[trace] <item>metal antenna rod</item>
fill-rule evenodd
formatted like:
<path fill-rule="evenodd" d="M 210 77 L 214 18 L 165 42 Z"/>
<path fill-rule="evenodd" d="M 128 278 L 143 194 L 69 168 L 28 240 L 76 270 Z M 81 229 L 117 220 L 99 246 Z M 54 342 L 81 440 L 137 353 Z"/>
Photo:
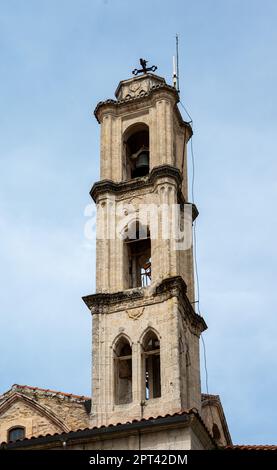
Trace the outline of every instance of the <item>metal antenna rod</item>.
<path fill-rule="evenodd" d="M 177 33 L 176 35 L 176 57 L 177 73 L 177 92 L 180 93 L 179 82 L 179 38 Z"/>

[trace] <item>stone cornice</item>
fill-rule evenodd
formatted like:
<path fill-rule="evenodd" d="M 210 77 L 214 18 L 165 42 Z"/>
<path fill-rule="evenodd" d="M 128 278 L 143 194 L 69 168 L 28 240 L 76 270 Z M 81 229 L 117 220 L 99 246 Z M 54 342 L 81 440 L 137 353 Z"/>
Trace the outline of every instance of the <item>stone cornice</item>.
<path fill-rule="evenodd" d="M 175 179 L 178 189 L 178 201 L 182 204 L 191 204 L 186 201 L 181 190 L 182 177 L 179 169 L 168 164 L 164 164 L 153 168 L 148 176 L 140 177 L 125 181 L 117 182 L 106 179 L 95 182 L 90 191 L 90 195 L 96 204 L 100 195 L 107 193 L 118 194 L 130 193 L 129 192 L 138 190 L 151 188 L 152 185 L 156 183 L 159 178 L 168 177 Z M 192 204 L 192 217 L 194 221 L 199 214 L 199 212 L 195 204 Z"/>
<path fill-rule="evenodd" d="M 169 291 L 173 295 L 177 297 L 182 297 L 184 304 L 186 314 L 190 320 L 191 324 L 202 332 L 206 330 L 207 326 L 205 322 L 203 317 L 196 313 L 189 300 L 186 294 L 187 292 L 187 287 L 185 282 L 181 276 L 175 276 L 168 278 L 164 279 L 156 288 L 156 294 L 162 294 Z"/>
<path fill-rule="evenodd" d="M 132 302 L 139 301 L 143 302 L 145 299 L 150 300 L 155 304 L 161 298 L 182 297 L 183 302 L 185 309 L 185 313 L 189 320 L 192 326 L 196 328 L 196 330 L 201 332 L 207 329 L 207 326 L 203 318 L 195 312 L 186 294 L 187 287 L 181 276 L 174 276 L 163 280 L 156 286 L 151 297 L 147 297 L 145 288 L 138 288 L 112 293 L 97 293 L 83 297 L 83 300 L 87 306 L 91 311 L 92 314 L 97 314 L 108 313 L 109 308 L 112 304 L 115 306 L 122 303 L 122 308 L 126 309 L 124 302 Z"/>
<path fill-rule="evenodd" d="M 148 92 L 146 91 L 141 91 L 135 96 L 126 98 L 120 100 L 108 99 L 104 101 L 100 101 L 96 106 L 94 113 L 95 117 L 99 124 L 101 123 L 101 112 L 109 110 L 116 113 L 120 108 L 125 108 L 132 104 L 136 104 L 142 103 L 146 100 L 152 99 L 156 94 L 158 98 L 158 95 L 162 92 L 166 92 L 173 99 L 174 103 L 174 107 L 180 125 L 185 128 L 189 130 L 188 141 L 193 134 L 192 128 L 189 122 L 183 120 L 182 116 L 178 107 L 177 104 L 179 101 L 179 96 L 177 90 L 172 86 L 165 83 L 158 83 L 160 84 L 153 85 Z"/>
<path fill-rule="evenodd" d="M 94 309 L 94 313 L 102 313 L 102 308 L 108 305 L 115 304 L 127 301 L 133 301 L 139 299 L 143 299 L 144 296 L 142 288 L 133 288 L 135 289 L 130 289 L 123 291 L 112 293 L 98 293 L 82 297 L 83 300 L 87 306 L 90 310 Z"/>
<path fill-rule="evenodd" d="M 171 93 L 177 104 L 179 101 L 179 96 L 177 91 L 174 87 L 169 85 L 165 83 L 161 83 L 152 86 L 149 91 L 141 91 L 138 95 L 120 100 L 108 99 L 107 100 L 98 102 L 94 111 L 94 114 L 98 122 L 100 123 L 99 116 L 99 110 L 106 106 L 118 107 L 124 104 L 141 101 L 147 97 L 149 97 L 158 91 L 166 90 L 167 92 Z"/>
<path fill-rule="evenodd" d="M 102 180 L 95 183 L 92 187 L 90 191 L 90 195 L 96 203 L 99 195 L 106 192 L 117 193 L 123 193 L 144 188 L 150 187 L 158 178 L 165 177 L 169 177 L 174 178 L 178 186 L 180 186 L 182 182 L 182 178 L 180 170 L 177 168 L 167 164 L 165 164 L 153 168 L 149 175 L 143 177 L 139 177 L 129 180 L 118 182 L 111 180 Z"/>

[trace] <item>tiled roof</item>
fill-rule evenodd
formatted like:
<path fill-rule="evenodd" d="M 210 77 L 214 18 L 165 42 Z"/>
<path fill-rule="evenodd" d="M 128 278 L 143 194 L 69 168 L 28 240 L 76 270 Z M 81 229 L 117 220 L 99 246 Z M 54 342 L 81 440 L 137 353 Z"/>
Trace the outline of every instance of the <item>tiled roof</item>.
<path fill-rule="evenodd" d="M 37 436 L 37 437 L 26 438 L 8 444 L 4 442 L 0 443 L 1 447 L 9 446 L 9 448 L 31 446 L 37 444 L 42 444 L 48 441 L 53 442 L 57 440 L 60 442 L 63 440 L 69 440 L 75 438 L 80 439 L 91 435 L 123 430 L 126 428 L 130 428 L 134 429 L 153 425 L 154 424 L 165 424 L 169 421 L 175 418 L 175 419 L 183 423 L 183 419 L 190 419 L 190 417 L 194 417 L 202 424 L 214 445 L 216 448 L 216 444 L 204 422 L 196 409 L 192 408 L 193 409 L 184 410 L 171 414 L 161 415 L 154 417 L 135 419 L 131 421 L 113 424 L 107 426 L 103 425 L 99 427 L 95 426 L 91 428 L 78 429 L 78 430 L 65 433 L 57 433 Z"/>
<path fill-rule="evenodd" d="M 277 445 L 232 445 L 224 447 L 227 450 L 277 450 Z"/>
<path fill-rule="evenodd" d="M 203 411 L 206 407 L 216 406 L 220 419 L 223 432 L 225 437 L 225 441 L 227 445 L 232 445 L 232 441 L 227 422 L 223 408 L 221 402 L 219 395 L 207 394 L 202 393 L 201 396 L 202 407 Z"/>
<path fill-rule="evenodd" d="M 49 394 L 61 395 L 65 397 L 73 398 L 86 401 L 86 400 L 90 400 L 90 397 L 82 395 L 82 396 L 69 393 L 67 393 L 55 390 L 47 389 L 25 385 L 14 384 L 11 389 L 11 390 L 15 391 L 16 390 L 29 390 L 33 392 L 39 391 L 44 393 Z"/>

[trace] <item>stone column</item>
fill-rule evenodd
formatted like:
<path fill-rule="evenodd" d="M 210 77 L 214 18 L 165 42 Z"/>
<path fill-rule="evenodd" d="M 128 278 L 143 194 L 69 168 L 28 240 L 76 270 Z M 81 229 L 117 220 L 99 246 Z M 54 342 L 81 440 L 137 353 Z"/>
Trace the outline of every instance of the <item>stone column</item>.
<path fill-rule="evenodd" d="M 173 117 L 171 111 L 171 104 L 167 99 L 165 102 L 165 119 L 166 145 L 166 163 L 170 165 L 174 164 L 173 163 Z"/>

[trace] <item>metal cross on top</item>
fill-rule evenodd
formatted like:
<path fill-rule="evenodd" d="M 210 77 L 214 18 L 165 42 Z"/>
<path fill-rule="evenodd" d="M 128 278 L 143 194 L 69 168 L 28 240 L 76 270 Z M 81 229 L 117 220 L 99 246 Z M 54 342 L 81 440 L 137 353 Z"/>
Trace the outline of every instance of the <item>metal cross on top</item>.
<path fill-rule="evenodd" d="M 144 73 L 144 74 L 151 71 L 154 72 L 157 70 L 157 66 L 154 65 L 150 67 L 147 67 L 147 65 L 148 61 L 144 60 L 145 59 L 140 58 L 140 64 L 142 68 L 140 69 L 134 69 L 132 72 L 132 74 L 136 76 L 137 75 L 140 73 Z"/>

